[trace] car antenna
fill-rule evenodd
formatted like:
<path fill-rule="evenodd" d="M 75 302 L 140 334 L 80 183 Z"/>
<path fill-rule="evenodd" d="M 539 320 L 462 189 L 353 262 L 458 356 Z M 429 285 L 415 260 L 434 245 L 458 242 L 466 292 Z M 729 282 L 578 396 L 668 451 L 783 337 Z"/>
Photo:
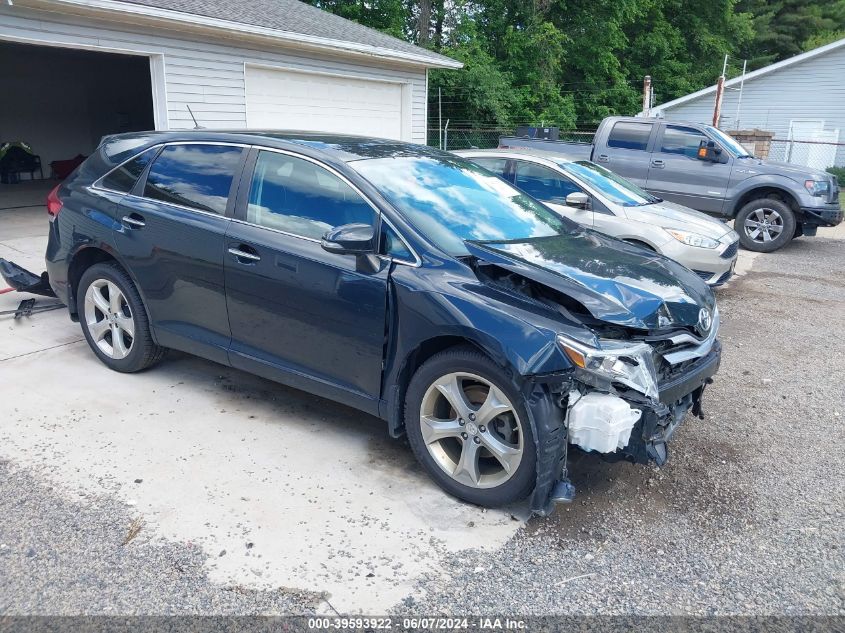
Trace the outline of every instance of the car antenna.
<path fill-rule="evenodd" d="M 192 119 L 195 125 L 194 129 L 206 129 L 202 127 L 204 126 L 200 126 L 197 121 L 191 109 L 190 105 L 186 104 L 186 108 L 187 108 Z"/>

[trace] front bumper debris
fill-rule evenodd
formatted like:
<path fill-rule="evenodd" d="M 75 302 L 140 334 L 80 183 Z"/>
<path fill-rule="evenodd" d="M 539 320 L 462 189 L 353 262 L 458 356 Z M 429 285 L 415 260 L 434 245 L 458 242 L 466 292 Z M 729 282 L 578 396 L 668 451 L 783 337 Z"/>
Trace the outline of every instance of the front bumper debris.
<path fill-rule="evenodd" d="M 668 442 L 689 413 L 703 420 L 703 398 L 706 387 L 713 382 L 712 377 L 719 369 L 721 358 L 721 344 L 715 339 L 708 353 L 699 358 L 689 360 L 680 374 L 659 382 L 659 400 L 651 399 L 632 389 L 612 389 L 613 394 L 628 403 L 630 407 L 641 411 L 640 419 L 633 425 L 627 445 L 613 452 L 599 454 L 602 459 L 608 461 L 624 460 L 640 464 L 654 462 L 661 467 L 668 459 Z M 542 443 L 537 469 L 538 479 L 531 500 L 531 510 L 542 517 L 549 514 L 556 503 L 567 503 L 573 501 L 575 489 L 568 477 L 567 454 L 570 439 L 565 414 L 570 388 L 586 388 L 588 392 L 596 393 L 595 388 L 558 375 L 555 380 L 534 378 L 526 392 L 533 396 L 529 401 L 529 414 L 533 423 L 547 441 Z M 559 403 L 562 411 L 551 403 Z"/>

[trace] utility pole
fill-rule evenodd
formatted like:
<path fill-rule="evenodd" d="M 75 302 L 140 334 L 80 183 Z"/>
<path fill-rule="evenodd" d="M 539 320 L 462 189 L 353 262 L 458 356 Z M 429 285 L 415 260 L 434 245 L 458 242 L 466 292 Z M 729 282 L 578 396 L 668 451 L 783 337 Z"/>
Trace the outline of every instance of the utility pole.
<path fill-rule="evenodd" d="M 643 115 L 646 119 L 650 116 L 651 96 L 652 92 L 651 77 L 649 74 L 644 77 L 643 88 L 643 92 L 642 107 Z"/>
<path fill-rule="evenodd" d="M 716 95 L 713 118 L 712 124 L 715 128 L 719 126 L 719 120 L 721 115 L 721 111 L 724 89 L 725 76 L 727 68 L 728 55 L 725 55 L 722 73 L 718 79 L 716 89 Z"/>
<path fill-rule="evenodd" d="M 739 92 L 737 106 L 736 115 L 734 125 L 734 129 L 739 129 L 740 119 L 740 115 L 744 85 L 744 81 L 746 73 L 747 64 L 747 60 L 743 60 L 743 66 L 742 75 Z"/>

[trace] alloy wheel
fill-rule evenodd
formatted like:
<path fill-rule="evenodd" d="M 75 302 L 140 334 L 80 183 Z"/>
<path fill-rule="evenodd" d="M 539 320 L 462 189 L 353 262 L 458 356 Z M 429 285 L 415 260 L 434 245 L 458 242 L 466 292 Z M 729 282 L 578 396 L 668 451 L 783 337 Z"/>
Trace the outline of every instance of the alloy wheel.
<path fill-rule="evenodd" d="M 474 488 L 491 488 L 503 484 L 515 474 L 523 457 L 524 437 L 521 421 L 513 405 L 503 391 L 489 381 L 477 375 L 462 372 L 446 374 L 434 381 L 425 392 L 420 409 L 420 425 L 422 436 L 429 454 L 443 471 L 462 484 Z"/>
<path fill-rule="evenodd" d="M 749 214 L 744 223 L 744 229 L 747 236 L 756 242 L 770 242 L 778 238 L 784 230 L 784 219 L 775 209 L 764 207 L 754 211 Z"/>
<path fill-rule="evenodd" d="M 123 293 L 114 282 L 104 279 L 96 279 L 88 288 L 85 295 L 84 306 L 86 324 L 93 341 L 102 352 L 111 358 L 118 360 L 125 358 L 131 352 L 135 334 L 135 323 L 131 310 Z"/>

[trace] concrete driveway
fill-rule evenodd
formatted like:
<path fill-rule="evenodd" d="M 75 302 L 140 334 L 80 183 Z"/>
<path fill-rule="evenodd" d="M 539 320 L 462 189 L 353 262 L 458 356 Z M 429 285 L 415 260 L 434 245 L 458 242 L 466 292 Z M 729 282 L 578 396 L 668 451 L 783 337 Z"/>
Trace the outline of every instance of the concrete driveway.
<path fill-rule="evenodd" d="M 349 408 L 197 358 L 173 352 L 159 367 L 135 376 L 108 371 L 91 353 L 78 326 L 61 309 L 18 320 L 0 319 L 0 457 L 37 469 L 71 495 L 107 493 L 119 499 L 145 521 L 147 531 L 164 538 L 199 545 L 208 553 L 210 577 L 217 582 L 263 587 L 292 587 L 325 593 L 330 601 L 322 610 L 381 612 L 411 593 L 418 576 L 439 568 L 443 559 L 464 548 L 498 548 L 522 525 L 507 512 L 488 512 L 454 501 L 433 485 L 418 466 L 404 441 L 390 440 L 384 422 Z M 0 256 L 39 272 L 44 268 L 47 222 L 43 201 L 49 188 L 40 183 L 24 183 L 10 193 L 1 189 Z M 15 293 L 0 295 L 0 311 L 14 309 L 23 296 Z"/>

